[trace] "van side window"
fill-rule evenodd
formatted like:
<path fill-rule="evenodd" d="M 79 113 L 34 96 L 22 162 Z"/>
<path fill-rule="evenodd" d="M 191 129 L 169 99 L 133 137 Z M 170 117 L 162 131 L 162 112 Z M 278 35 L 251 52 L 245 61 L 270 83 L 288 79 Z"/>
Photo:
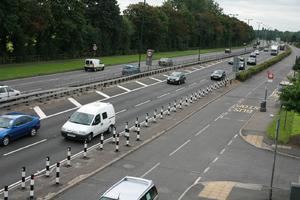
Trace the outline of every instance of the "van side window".
<path fill-rule="evenodd" d="M 101 118 L 99 113 L 98 115 L 95 116 L 97 117 L 95 117 L 93 125 L 96 125 L 100 123 L 101 122 Z"/>
<path fill-rule="evenodd" d="M 140 199 L 143 200 L 154 200 L 155 198 L 156 196 L 157 198 L 158 193 L 156 187 L 154 186 Z"/>
<path fill-rule="evenodd" d="M 149 191 L 153 199 L 158 195 L 158 194 L 157 190 L 155 186 L 154 186 L 149 190 L 151 191 Z"/>
<path fill-rule="evenodd" d="M 102 116 L 103 120 L 107 118 L 107 112 L 103 112 L 105 113 L 102 113 Z"/>
<path fill-rule="evenodd" d="M 4 88 L 0 88 L 0 93 L 6 93 L 6 90 Z"/>

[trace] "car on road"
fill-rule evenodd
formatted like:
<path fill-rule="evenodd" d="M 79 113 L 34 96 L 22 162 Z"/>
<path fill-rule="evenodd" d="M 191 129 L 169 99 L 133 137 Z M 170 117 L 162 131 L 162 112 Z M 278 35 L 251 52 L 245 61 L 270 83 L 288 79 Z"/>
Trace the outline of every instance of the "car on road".
<path fill-rule="evenodd" d="M 40 128 L 40 120 L 38 117 L 29 115 L 23 113 L 15 112 L 11 112 L 13 113 L 9 113 L 2 115 L 0 115 L 0 141 L 1 145 L 6 146 L 10 144 L 10 142 L 17 139 L 27 135 L 34 136 L 38 133 L 37 132 Z"/>
<path fill-rule="evenodd" d="M 160 58 L 158 62 L 158 65 L 161 66 L 173 66 L 173 60 L 170 58 Z"/>
<path fill-rule="evenodd" d="M 239 70 L 245 70 L 246 66 L 246 65 L 245 61 L 240 61 L 239 64 Z"/>
<path fill-rule="evenodd" d="M 85 71 L 90 71 L 88 70 L 93 71 L 104 70 L 105 65 L 102 63 L 100 59 L 86 59 L 85 61 L 85 65 L 84 67 Z"/>
<path fill-rule="evenodd" d="M 211 75 L 210 74 L 211 80 L 221 80 L 225 79 L 226 75 L 226 74 L 225 70 L 222 70 L 221 69 L 213 71 Z"/>
<path fill-rule="evenodd" d="M 238 59 L 242 62 L 246 61 L 245 60 L 245 58 L 241 56 L 239 56 Z"/>
<path fill-rule="evenodd" d="M 256 57 L 249 57 L 247 60 L 247 64 L 250 65 L 256 65 L 257 62 Z"/>
<path fill-rule="evenodd" d="M 249 57 L 253 57 L 256 58 L 257 57 L 256 53 L 252 52 L 249 56 Z"/>
<path fill-rule="evenodd" d="M 111 187 L 101 196 L 99 200 L 158 200 L 158 193 L 157 189 L 152 180 L 136 177 L 126 176 L 116 183 Z"/>
<path fill-rule="evenodd" d="M 21 94 L 21 92 L 10 87 L 6 85 L 0 85 L 0 100 L 6 100 L 8 98 L 13 96 L 17 96 Z"/>
<path fill-rule="evenodd" d="M 136 74 L 141 72 L 139 67 L 135 65 L 125 65 L 122 70 L 122 75 L 131 75 Z"/>
<path fill-rule="evenodd" d="M 255 50 L 254 52 L 257 56 L 258 55 L 260 54 L 259 50 Z"/>
<path fill-rule="evenodd" d="M 233 65 L 234 62 L 234 58 L 233 57 L 229 59 L 228 64 Z"/>
<path fill-rule="evenodd" d="M 231 53 L 231 49 L 230 48 L 226 48 L 224 52 L 227 53 Z"/>
<path fill-rule="evenodd" d="M 269 48 L 264 48 L 264 52 L 268 52 L 269 50 Z"/>
<path fill-rule="evenodd" d="M 84 105 L 77 110 L 77 111 L 73 113 L 67 122 L 62 126 L 61 131 L 61 135 L 65 138 L 77 140 L 85 140 L 89 142 L 96 136 L 102 133 L 106 132 L 111 133 L 115 125 L 115 111 L 113 105 L 109 103 L 99 102 L 99 101 Z"/>
<path fill-rule="evenodd" d="M 174 71 L 176 72 L 172 72 L 167 78 L 167 83 L 170 84 L 181 84 L 185 83 L 186 79 L 185 73 L 181 72 Z"/>

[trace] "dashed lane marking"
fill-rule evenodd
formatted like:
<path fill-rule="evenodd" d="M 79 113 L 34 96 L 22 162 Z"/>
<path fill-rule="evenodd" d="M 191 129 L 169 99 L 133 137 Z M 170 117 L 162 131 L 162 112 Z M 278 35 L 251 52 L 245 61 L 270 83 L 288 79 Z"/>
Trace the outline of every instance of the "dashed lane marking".
<path fill-rule="evenodd" d="M 221 156 L 225 151 L 226 149 L 225 148 L 221 150 L 223 151 L 220 152 Z"/>
<path fill-rule="evenodd" d="M 220 157 L 216 157 L 212 162 L 213 163 L 215 163 L 219 158 Z"/>
<path fill-rule="evenodd" d="M 137 83 L 145 87 L 149 86 L 148 85 L 143 83 L 139 81 L 134 81 Z"/>
<path fill-rule="evenodd" d="M 197 136 L 204 132 L 209 126 L 210 128 L 210 124 L 207 124 L 205 127 L 195 134 L 195 136 Z"/>
<path fill-rule="evenodd" d="M 82 105 L 77 101 L 73 98 L 68 98 L 69 101 L 77 107 L 81 107 Z"/>
<path fill-rule="evenodd" d="M 116 112 L 116 116 L 117 115 L 119 114 L 127 111 L 127 109 L 123 109 L 123 110 Z"/>
<path fill-rule="evenodd" d="M 211 167 L 207 167 L 203 172 L 204 174 L 208 172 L 210 168 Z"/>
<path fill-rule="evenodd" d="M 158 163 L 155 165 L 141 176 L 141 178 L 143 178 L 156 168 L 161 164 L 159 163 Z"/>
<path fill-rule="evenodd" d="M 227 145 L 230 146 L 231 145 L 233 141 L 231 140 L 230 140 Z"/>
<path fill-rule="evenodd" d="M 168 75 L 164 74 L 163 75 L 163 76 L 168 77 Z"/>
<path fill-rule="evenodd" d="M 175 155 L 174 154 L 186 145 L 192 140 L 187 140 L 187 141 L 176 149 L 171 153 L 170 152 L 169 156 Z"/>
<path fill-rule="evenodd" d="M 100 95 L 101 95 L 106 98 L 110 98 L 110 96 L 100 91 L 96 90 L 95 92 Z"/>
<path fill-rule="evenodd" d="M 127 88 L 120 85 L 117 85 L 117 87 L 124 90 L 128 92 L 132 91 L 131 90 Z"/>
<path fill-rule="evenodd" d="M 138 107 L 145 104 L 150 102 L 152 100 L 147 100 L 147 101 L 140 103 L 134 106 L 137 107 Z"/>
<path fill-rule="evenodd" d="M 43 119 L 47 117 L 45 113 L 43 112 L 39 106 L 36 106 L 33 108 L 35 112 L 36 112 L 40 119 Z"/>
<path fill-rule="evenodd" d="M 153 77 L 148 77 L 151 79 L 159 82 L 163 82 L 164 81 Z"/>
<path fill-rule="evenodd" d="M 156 98 L 161 98 L 170 94 L 171 93 L 168 93 L 164 94 L 160 96 L 159 96 Z"/>
<path fill-rule="evenodd" d="M 176 92 L 181 90 L 185 88 L 186 87 L 183 87 L 175 90 Z"/>

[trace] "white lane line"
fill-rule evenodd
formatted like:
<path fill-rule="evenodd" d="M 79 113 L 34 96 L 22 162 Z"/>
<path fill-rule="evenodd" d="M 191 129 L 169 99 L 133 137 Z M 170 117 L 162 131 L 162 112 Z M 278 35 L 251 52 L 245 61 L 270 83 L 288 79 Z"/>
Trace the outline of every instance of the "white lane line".
<path fill-rule="evenodd" d="M 188 73 L 189 74 L 193 72 L 194 71 L 187 70 L 183 70 L 183 71 Z"/>
<path fill-rule="evenodd" d="M 174 155 L 176 152 L 182 148 L 191 141 L 190 139 L 188 140 L 183 144 L 176 149 L 171 153 L 168 155 L 170 156 Z"/>
<path fill-rule="evenodd" d="M 162 74 L 164 75 L 162 76 L 169 77 L 168 75 L 164 74 Z"/>
<path fill-rule="evenodd" d="M 183 87 L 175 90 L 176 92 L 181 90 L 185 88 L 186 87 Z"/>
<path fill-rule="evenodd" d="M 203 177 L 199 177 L 195 180 L 194 184 L 198 184 L 199 182 L 202 178 Z"/>
<path fill-rule="evenodd" d="M 117 115 L 119 114 L 127 111 L 127 109 L 123 109 L 123 110 L 116 112 L 116 116 Z"/>
<path fill-rule="evenodd" d="M 164 81 L 153 77 L 148 77 L 151 79 L 159 82 L 163 82 Z"/>
<path fill-rule="evenodd" d="M 128 92 L 132 91 L 131 90 L 120 85 L 117 85 L 117 87 L 124 90 Z"/>
<path fill-rule="evenodd" d="M 216 157 L 212 162 L 213 163 L 215 163 L 219 158 L 220 157 Z"/>
<path fill-rule="evenodd" d="M 239 134 L 235 134 L 234 138 L 236 138 L 238 135 Z"/>
<path fill-rule="evenodd" d="M 247 120 L 243 120 L 239 119 L 237 121 L 241 122 L 245 122 Z"/>
<path fill-rule="evenodd" d="M 197 83 L 193 83 L 188 86 L 191 87 L 195 85 L 197 85 Z"/>
<path fill-rule="evenodd" d="M 204 174 L 208 172 L 210 168 L 211 167 L 207 167 L 203 172 Z"/>
<path fill-rule="evenodd" d="M 38 91 L 43 89 L 41 88 L 37 88 L 35 89 L 24 91 L 21 92 L 23 93 L 28 93 Z"/>
<path fill-rule="evenodd" d="M 101 95 L 106 98 L 110 98 L 110 96 L 100 91 L 96 90 L 95 92 L 100 95 Z"/>
<path fill-rule="evenodd" d="M 143 83 L 139 81 L 134 81 L 137 83 L 145 87 L 149 86 L 148 85 Z"/>
<path fill-rule="evenodd" d="M 195 136 L 197 136 L 204 132 L 209 126 L 210 128 L 210 124 L 207 124 L 205 127 L 195 134 Z"/>
<path fill-rule="evenodd" d="M 161 164 L 159 163 L 158 163 L 155 165 L 141 176 L 141 178 L 143 178 L 156 168 Z"/>
<path fill-rule="evenodd" d="M 200 83 L 206 81 L 206 79 L 202 79 L 200 82 Z"/>
<path fill-rule="evenodd" d="M 230 140 L 227 145 L 230 146 L 231 145 L 233 141 L 231 140 Z"/>
<path fill-rule="evenodd" d="M 200 70 L 199 68 L 193 67 L 191 68 L 195 70 L 195 71 Z"/>
<path fill-rule="evenodd" d="M 69 101 L 77 107 L 81 107 L 82 105 L 77 101 L 73 98 L 68 98 Z"/>
<path fill-rule="evenodd" d="M 213 120 L 216 121 L 220 118 L 221 118 L 222 114 L 215 119 Z"/>
<path fill-rule="evenodd" d="M 26 146 L 20 148 L 10 152 L 3 154 L 3 156 L 8 156 L 9 155 L 25 149 L 33 146 L 44 142 L 48 140 L 47 139 L 43 139 L 43 140 L 36 142 Z"/>
<path fill-rule="evenodd" d="M 145 104 L 150 102 L 152 100 L 147 100 L 147 101 L 140 103 L 134 106 L 137 107 L 138 107 Z"/>
<path fill-rule="evenodd" d="M 47 117 L 45 113 L 43 112 L 39 106 L 36 106 L 33 108 L 35 112 L 36 112 L 40 119 L 43 119 Z"/>
<path fill-rule="evenodd" d="M 158 99 L 168 95 L 171 93 L 167 93 L 165 94 L 164 94 L 160 96 L 157 97 Z"/>
<path fill-rule="evenodd" d="M 223 151 L 220 152 L 221 156 L 225 151 L 226 149 L 225 148 L 221 150 Z"/>
<path fill-rule="evenodd" d="M 182 200 L 183 198 L 186 194 L 194 185 L 198 184 L 198 183 L 201 179 L 201 177 L 197 178 L 195 182 L 191 185 L 179 196 L 178 200 Z"/>

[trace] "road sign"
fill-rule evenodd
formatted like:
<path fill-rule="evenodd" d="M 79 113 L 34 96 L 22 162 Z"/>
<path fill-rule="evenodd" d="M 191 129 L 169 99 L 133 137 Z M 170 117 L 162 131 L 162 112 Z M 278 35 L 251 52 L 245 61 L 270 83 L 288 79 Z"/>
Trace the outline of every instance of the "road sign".
<path fill-rule="evenodd" d="M 272 72 L 268 71 L 267 70 L 267 74 L 268 82 L 273 82 L 274 76 L 274 74 Z"/>
<path fill-rule="evenodd" d="M 151 66 L 152 64 L 152 58 L 154 50 L 152 49 L 148 49 L 146 55 L 147 53 L 146 61 L 146 65 Z"/>

